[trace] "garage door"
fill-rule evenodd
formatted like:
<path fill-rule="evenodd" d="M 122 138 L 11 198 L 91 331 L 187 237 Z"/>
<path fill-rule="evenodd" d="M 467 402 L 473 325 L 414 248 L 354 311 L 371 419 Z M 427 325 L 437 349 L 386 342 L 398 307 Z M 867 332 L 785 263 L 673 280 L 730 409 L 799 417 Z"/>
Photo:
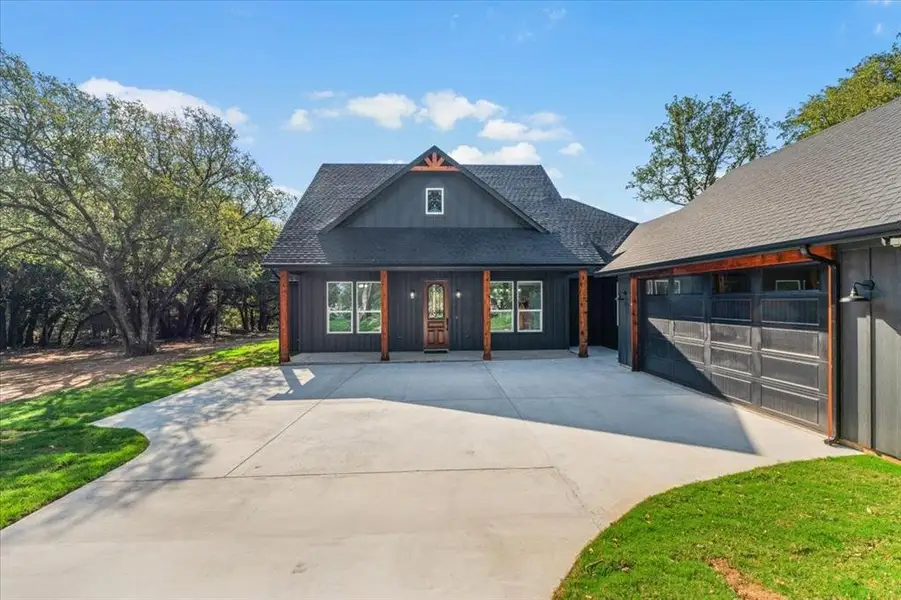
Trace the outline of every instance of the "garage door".
<path fill-rule="evenodd" d="M 701 275 L 648 279 L 642 282 L 640 352 L 643 370 L 716 396 L 747 404 L 778 416 L 822 431 L 826 430 L 827 354 L 827 303 L 825 270 L 819 265 L 796 266 L 725 272 Z"/>

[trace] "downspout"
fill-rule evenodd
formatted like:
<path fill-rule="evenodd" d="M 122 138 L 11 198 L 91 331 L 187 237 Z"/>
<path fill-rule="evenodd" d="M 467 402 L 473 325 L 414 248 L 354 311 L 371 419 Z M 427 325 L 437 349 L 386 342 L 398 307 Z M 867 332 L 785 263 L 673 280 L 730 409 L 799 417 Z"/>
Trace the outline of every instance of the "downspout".
<path fill-rule="evenodd" d="M 829 278 L 831 285 L 827 302 L 831 303 L 830 320 L 829 325 L 833 334 L 830 339 L 832 359 L 831 371 L 828 375 L 831 379 L 833 394 L 827 401 L 831 404 L 832 422 L 832 430 L 824 442 L 829 445 L 836 443 L 839 437 L 839 402 L 837 402 L 840 386 L 839 366 L 840 362 L 840 331 L 838 327 L 838 307 L 835 305 L 839 296 L 839 278 L 838 261 L 832 258 L 812 253 L 808 244 L 799 248 L 800 253 L 807 258 L 825 265 L 829 271 Z"/>

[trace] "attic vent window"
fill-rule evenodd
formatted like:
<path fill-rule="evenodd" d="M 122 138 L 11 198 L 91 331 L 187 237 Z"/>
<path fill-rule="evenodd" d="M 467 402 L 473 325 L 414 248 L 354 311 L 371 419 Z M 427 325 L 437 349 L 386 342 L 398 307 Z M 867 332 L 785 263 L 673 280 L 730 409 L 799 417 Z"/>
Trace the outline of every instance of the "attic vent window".
<path fill-rule="evenodd" d="M 426 208 L 426 215 L 444 215 L 444 188 L 426 188 L 425 192 Z"/>

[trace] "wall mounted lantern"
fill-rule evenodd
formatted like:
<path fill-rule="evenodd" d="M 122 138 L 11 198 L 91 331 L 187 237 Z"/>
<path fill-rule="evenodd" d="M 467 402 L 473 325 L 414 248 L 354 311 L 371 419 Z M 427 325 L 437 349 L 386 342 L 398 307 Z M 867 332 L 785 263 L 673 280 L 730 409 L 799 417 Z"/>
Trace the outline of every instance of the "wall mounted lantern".
<path fill-rule="evenodd" d="M 409 294 L 410 300 L 415 299 L 415 290 L 412 290 L 412 288 Z"/>
<path fill-rule="evenodd" d="M 462 293 L 460 290 L 456 290 L 455 292 L 455 296 L 458 300 L 459 299 L 462 297 Z"/>
<path fill-rule="evenodd" d="M 875 288 L 875 283 L 871 280 L 867 280 L 860 282 L 854 282 L 849 295 L 845 296 L 840 299 L 840 303 L 861 302 L 869 302 L 871 299 L 870 294 L 862 294 L 858 291 L 858 287 L 862 288 L 870 292 Z"/>

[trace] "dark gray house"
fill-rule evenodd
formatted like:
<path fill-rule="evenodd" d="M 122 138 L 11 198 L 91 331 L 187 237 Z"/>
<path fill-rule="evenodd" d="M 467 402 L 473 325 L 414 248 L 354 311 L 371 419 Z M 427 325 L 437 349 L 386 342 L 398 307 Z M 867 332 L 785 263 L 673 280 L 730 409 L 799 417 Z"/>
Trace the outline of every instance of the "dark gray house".
<path fill-rule="evenodd" d="M 434 351 L 479 350 L 490 360 L 492 349 L 535 349 L 580 347 L 580 355 L 586 355 L 588 342 L 615 345 L 615 280 L 588 281 L 635 226 L 633 222 L 561 196 L 543 168 L 536 165 L 460 165 L 435 146 L 407 164 L 322 164 L 263 264 L 280 273 L 281 329 L 281 361 L 298 352 L 377 351 L 387 361 L 392 351 Z M 589 311 L 588 296 L 598 297 Z"/>
<path fill-rule="evenodd" d="M 899 99 L 729 172 L 684 209 L 638 226 L 618 248 L 599 274 L 618 277 L 618 296 L 623 314 L 629 313 L 631 326 L 618 329 L 621 363 L 748 406 L 868 448 L 901 458 L 901 103 Z"/>

